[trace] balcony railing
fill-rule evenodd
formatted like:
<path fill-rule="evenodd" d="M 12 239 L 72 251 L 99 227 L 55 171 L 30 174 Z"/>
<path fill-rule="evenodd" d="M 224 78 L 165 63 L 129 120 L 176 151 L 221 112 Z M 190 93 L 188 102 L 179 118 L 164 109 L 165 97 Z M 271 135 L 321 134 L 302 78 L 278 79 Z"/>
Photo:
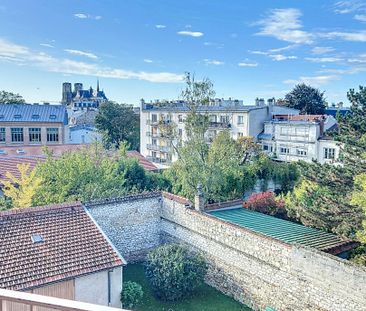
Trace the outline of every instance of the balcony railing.
<path fill-rule="evenodd" d="M 165 152 L 167 153 L 171 152 L 171 147 L 167 146 L 160 146 L 151 144 L 147 144 L 147 149 L 155 151 Z"/>
<path fill-rule="evenodd" d="M 148 124 L 146 125 L 158 125 L 159 121 L 158 120 L 154 121 L 156 120 L 147 119 L 146 123 Z"/>
<path fill-rule="evenodd" d="M 146 136 L 149 137 L 157 138 L 161 137 L 161 134 L 149 132 L 146 132 Z"/>
<path fill-rule="evenodd" d="M 231 128 L 231 124 L 227 122 L 210 122 L 209 125 L 210 128 Z"/>
<path fill-rule="evenodd" d="M 128 311 L 125 309 L 115 308 L 99 305 L 64 299 L 34 294 L 19 291 L 15 291 L 3 289 L 0 289 L 0 310 L 27 310 L 24 308 L 20 308 L 21 305 L 14 305 L 14 303 L 19 303 L 28 306 L 30 310 L 35 309 L 32 307 L 42 307 L 55 310 L 68 311 Z"/>
<path fill-rule="evenodd" d="M 145 157 L 150 161 L 154 163 L 167 164 L 171 164 L 172 162 L 171 160 L 162 158 L 155 157 L 149 156 Z"/>

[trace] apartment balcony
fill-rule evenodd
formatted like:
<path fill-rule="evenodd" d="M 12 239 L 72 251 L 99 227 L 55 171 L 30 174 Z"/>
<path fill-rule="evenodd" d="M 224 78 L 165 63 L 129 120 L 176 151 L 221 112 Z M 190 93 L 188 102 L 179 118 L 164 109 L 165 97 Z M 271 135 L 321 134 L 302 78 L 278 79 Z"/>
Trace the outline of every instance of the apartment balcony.
<path fill-rule="evenodd" d="M 227 122 L 210 122 L 209 124 L 209 128 L 224 129 L 226 129 L 231 128 L 231 124 Z"/>
<path fill-rule="evenodd" d="M 64 299 L 34 294 L 18 291 L 8 290 L 4 289 L 0 289 L 0 310 L 39 310 L 42 308 L 47 308 L 46 310 L 76 311 L 128 311 L 125 309 L 115 308 L 99 305 Z"/>
<path fill-rule="evenodd" d="M 149 119 L 147 119 L 146 124 L 149 125 L 158 125 L 159 123 L 159 122 L 157 119 L 156 121 Z"/>
<path fill-rule="evenodd" d="M 168 159 L 161 158 L 149 156 L 147 156 L 146 159 L 154 163 L 165 164 L 169 165 L 170 163 L 171 165 L 172 161 Z"/>
<path fill-rule="evenodd" d="M 171 147 L 167 146 L 162 146 L 150 144 L 147 144 L 147 149 L 155 151 L 165 152 L 166 153 L 170 153 L 172 151 Z"/>
<path fill-rule="evenodd" d="M 161 134 L 149 132 L 146 132 L 146 136 L 148 137 L 157 138 L 161 137 Z"/>

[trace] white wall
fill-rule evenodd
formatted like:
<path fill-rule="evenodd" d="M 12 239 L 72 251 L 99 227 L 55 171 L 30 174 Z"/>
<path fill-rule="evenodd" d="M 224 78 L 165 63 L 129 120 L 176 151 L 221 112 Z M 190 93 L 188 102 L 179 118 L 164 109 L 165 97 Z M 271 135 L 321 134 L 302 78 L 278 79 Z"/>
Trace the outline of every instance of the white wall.
<path fill-rule="evenodd" d="M 73 130 L 69 129 L 68 132 L 68 136 L 66 137 L 67 143 L 72 144 L 89 144 L 97 142 L 102 142 L 102 135 L 95 130 L 91 130 L 87 128 L 81 128 L 79 129 Z"/>
<path fill-rule="evenodd" d="M 100 271 L 101 272 L 93 273 L 88 275 L 75 278 L 75 300 L 85 302 L 108 306 L 108 270 Z M 110 273 L 110 277 L 111 301 L 110 306 L 115 307 L 121 307 L 120 295 L 122 288 L 122 267 L 118 267 L 113 269 Z"/>

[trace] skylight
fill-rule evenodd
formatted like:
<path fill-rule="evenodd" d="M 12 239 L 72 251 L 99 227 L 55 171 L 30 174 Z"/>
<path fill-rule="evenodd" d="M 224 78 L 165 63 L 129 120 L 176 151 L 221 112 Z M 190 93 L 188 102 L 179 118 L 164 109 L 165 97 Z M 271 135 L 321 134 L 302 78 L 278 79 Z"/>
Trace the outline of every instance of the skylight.
<path fill-rule="evenodd" d="M 31 237 L 32 242 L 35 243 L 40 243 L 44 242 L 43 237 L 39 234 L 32 234 Z"/>

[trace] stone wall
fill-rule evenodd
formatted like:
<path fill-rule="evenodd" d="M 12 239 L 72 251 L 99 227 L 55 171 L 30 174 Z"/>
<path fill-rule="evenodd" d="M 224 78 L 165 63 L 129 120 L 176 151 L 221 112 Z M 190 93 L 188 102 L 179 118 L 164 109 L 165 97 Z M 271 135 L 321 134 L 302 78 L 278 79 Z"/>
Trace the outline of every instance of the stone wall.
<path fill-rule="evenodd" d="M 160 193 L 148 193 L 150 194 L 135 195 L 113 200 L 97 202 L 86 204 L 88 211 L 124 258 L 129 262 L 138 261 L 142 259 L 150 249 L 154 248 L 160 244 L 160 235 L 161 223 L 160 216 L 161 202 L 162 198 Z"/>
<path fill-rule="evenodd" d="M 206 282 L 256 310 L 263 310 L 268 305 L 278 310 L 361 311 L 366 309 L 366 269 L 357 266 L 331 255 L 301 246 L 288 244 L 228 223 L 206 214 L 193 210 L 190 202 L 183 198 L 164 193 L 159 195 L 155 194 L 136 196 L 105 203 L 101 203 L 88 206 L 89 211 L 122 254 L 130 261 L 139 260 L 150 249 L 166 241 L 179 241 L 202 253 L 210 265 Z"/>

